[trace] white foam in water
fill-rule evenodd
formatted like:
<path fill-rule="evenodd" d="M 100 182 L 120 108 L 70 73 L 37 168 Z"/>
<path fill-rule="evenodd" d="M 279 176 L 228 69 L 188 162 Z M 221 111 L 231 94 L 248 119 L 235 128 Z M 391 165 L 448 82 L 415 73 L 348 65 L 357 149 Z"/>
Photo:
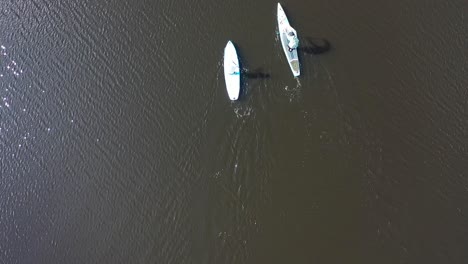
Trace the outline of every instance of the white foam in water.
<path fill-rule="evenodd" d="M 297 82 L 297 84 L 296 88 L 300 88 L 302 86 L 299 78 L 295 78 Z"/>
<path fill-rule="evenodd" d="M 0 60 L 0 64 L 6 65 L 6 66 L 4 69 L 11 71 L 11 72 L 14 76 L 18 76 L 23 73 L 23 70 L 18 67 L 18 63 L 14 60 L 4 59 L 6 60 Z M 8 57 L 7 55 L 5 46 L 2 45 L 0 46 L 3 51 L 1 54 L 7 57 Z M 0 77 L 4 77 L 5 75 L 3 71 L 0 75 Z"/>
<path fill-rule="evenodd" d="M 243 118 L 249 116 L 250 116 L 253 111 L 253 109 L 249 106 L 245 107 L 239 106 L 234 108 L 234 113 L 236 114 L 237 118 Z"/>
<path fill-rule="evenodd" d="M 292 102 L 298 100 L 301 96 L 301 86 L 302 86 L 299 79 L 298 78 L 294 78 L 296 79 L 296 86 L 293 88 L 288 87 L 290 86 L 285 86 L 284 90 L 287 92 L 289 98 L 289 102 Z"/>

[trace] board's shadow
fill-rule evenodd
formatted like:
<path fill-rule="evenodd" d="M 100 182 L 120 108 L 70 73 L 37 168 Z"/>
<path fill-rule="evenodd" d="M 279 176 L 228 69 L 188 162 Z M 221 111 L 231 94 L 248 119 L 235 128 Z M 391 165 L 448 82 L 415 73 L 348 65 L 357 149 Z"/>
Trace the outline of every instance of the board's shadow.
<path fill-rule="evenodd" d="M 305 41 L 306 45 L 298 47 L 298 51 L 307 54 L 317 55 L 325 53 L 331 50 L 332 47 L 330 43 L 327 39 L 323 38 L 319 38 L 305 37 Z"/>
<path fill-rule="evenodd" d="M 260 67 L 253 70 L 250 70 L 246 68 L 243 68 L 242 74 L 248 79 L 267 79 L 271 77 L 272 76 L 268 73 L 265 73 L 261 67 Z"/>

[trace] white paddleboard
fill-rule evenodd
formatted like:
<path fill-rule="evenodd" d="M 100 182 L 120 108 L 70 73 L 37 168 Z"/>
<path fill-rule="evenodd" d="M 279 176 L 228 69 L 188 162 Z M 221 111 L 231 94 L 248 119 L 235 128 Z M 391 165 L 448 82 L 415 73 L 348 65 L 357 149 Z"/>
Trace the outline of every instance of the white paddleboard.
<path fill-rule="evenodd" d="M 224 50 L 224 71 L 226 86 L 229 98 L 232 100 L 237 100 L 239 96 L 240 90 L 240 73 L 239 62 L 237 54 L 235 47 L 231 41 L 228 42 Z"/>
<path fill-rule="evenodd" d="M 290 25 L 288 19 L 280 3 L 278 3 L 277 12 L 277 16 L 279 33 L 282 46 L 287 59 L 288 63 L 293 74 L 296 77 L 300 75 L 300 66 L 297 52 L 297 48 L 289 52 L 287 33 L 293 31 L 297 38 L 297 33 Z"/>

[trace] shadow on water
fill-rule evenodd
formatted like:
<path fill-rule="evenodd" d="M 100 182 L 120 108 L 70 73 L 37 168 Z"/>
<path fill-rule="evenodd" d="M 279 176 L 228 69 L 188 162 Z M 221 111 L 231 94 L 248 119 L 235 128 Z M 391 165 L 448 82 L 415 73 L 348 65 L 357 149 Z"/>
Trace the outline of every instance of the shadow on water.
<path fill-rule="evenodd" d="M 331 49 L 331 45 L 329 41 L 327 39 L 323 38 L 317 38 L 305 37 L 307 45 L 306 46 L 302 46 L 298 48 L 298 51 L 308 54 L 319 55 L 317 54 L 322 54 L 327 52 Z"/>
<path fill-rule="evenodd" d="M 257 68 L 257 69 L 250 71 L 247 69 L 243 69 L 243 72 L 242 72 L 245 77 L 249 79 L 265 79 L 270 78 L 270 74 L 268 73 L 264 73 L 262 68 Z"/>

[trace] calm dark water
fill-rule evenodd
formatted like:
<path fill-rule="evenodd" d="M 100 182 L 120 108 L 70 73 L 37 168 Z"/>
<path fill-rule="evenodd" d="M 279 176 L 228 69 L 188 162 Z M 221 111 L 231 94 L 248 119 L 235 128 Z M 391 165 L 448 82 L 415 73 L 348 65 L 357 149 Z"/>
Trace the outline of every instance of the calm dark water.
<path fill-rule="evenodd" d="M 0 18 L 2 54 L 0 58 L 0 263 L 468 263 L 468 103 L 466 1 L 363 1 L 352 3 L 340 1 L 288 1 L 282 3 L 301 39 L 303 50 L 301 54 L 302 77 L 293 80 L 276 35 L 276 2 L 266 1 L 101 1 L 24 1 L 2 1 Z M 228 101 L 222 69 L 223 48 L 229 39 L 236 43 L 245 72 L 240 102 Z"/>

